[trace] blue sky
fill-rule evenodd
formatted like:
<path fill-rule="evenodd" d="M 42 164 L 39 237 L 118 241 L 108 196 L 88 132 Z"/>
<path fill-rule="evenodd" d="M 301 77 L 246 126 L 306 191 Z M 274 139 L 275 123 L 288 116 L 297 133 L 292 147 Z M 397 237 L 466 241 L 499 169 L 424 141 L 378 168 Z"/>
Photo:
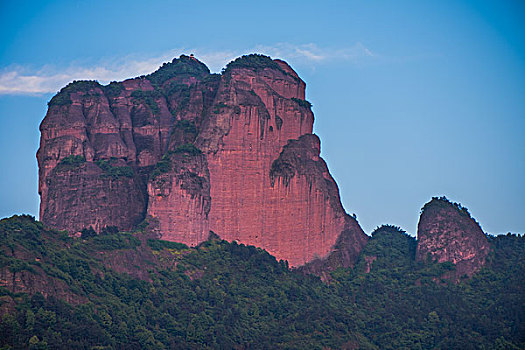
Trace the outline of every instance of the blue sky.
<path fill-rule="evenodd" d="M 525 34 L 525 5 L 519 1 L 131 1 L 19 1 L 1 0 L 0 6 L 0 218 L 21 212 L 38 216 L 37 168 L 35 155 L 39 140 L 38 126 L 46 112 L 46 102 L 67 82 L 74 79 L 96 79 L 103 83 L 149 73 L 165 62 L 183 53 L 193 53 L 214 71 L 219 71 L 230 60 L 242 54 L 258 52 L 288 61 L 307 83 L 307 99 L 312 102 L 316 119 L 314 129 L 322 140 L 322 154 L 339 186 L 344 207 L 350 213 L 355 213 L 367 234 L 383 222 L 398 225 L 415 235 L 420 208 L 432 197 L 444 195 L 466 206 L 487 233 L 525 232 Z"/>

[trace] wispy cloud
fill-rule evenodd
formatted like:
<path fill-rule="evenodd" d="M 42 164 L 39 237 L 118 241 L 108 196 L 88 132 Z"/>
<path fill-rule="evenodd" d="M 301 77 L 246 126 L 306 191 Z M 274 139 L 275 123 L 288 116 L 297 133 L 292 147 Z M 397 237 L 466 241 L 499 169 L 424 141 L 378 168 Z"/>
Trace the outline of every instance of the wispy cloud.
<path fill-rule="evenodd" d="M 60 67 L 49 65 L 36 69 L 15 65 L 0 69 L 0 95 L 13 94 L 36 95 L 55 92 L 68 83 L 74 80 L 96 80 L 104 84 L 150 73 L 157 69 L 163 62 L 167 62 L 183 53 L 194 53 L 198 59 L 207 64 L 211 71 L 218 72 L 229 62 L 240 55 L 256 52 L 291 61 L 295 64 L 302 64 L 317 65 L 340 60 L 356 62 L 361 59 L 375 56 L 361 43 L 348 46 L 334 47 L 321 47 L 313 43 L 298 45 L 280 43 L 273 46 L 257 46 L 248 50 L 218 50 L 214 51 L 202 49 L 175 49 L 154 57 L 143 57 L 139 58 L 131 56 L 103 60 L 93 65 L 72 64 L 67 67 Z"/>
<path fill-rule="evenodd" d="M 286 59 L 298 61 L 300 63 L 306 63 L 315 64 L 339 61 L 351 61 L 356 62 L 364 58 L 370 58 L 375 56 L 372 52 L 361 43 L 357 43 L 352 45 L 343 45 L 335 47 L 321 47 L 313 43 L 300 45 L 291 45 L 284 43 L 280 43 L 274 46 L 259 46 L 255 48 L 259 51 L 275 57 L 282 57 Z"/>

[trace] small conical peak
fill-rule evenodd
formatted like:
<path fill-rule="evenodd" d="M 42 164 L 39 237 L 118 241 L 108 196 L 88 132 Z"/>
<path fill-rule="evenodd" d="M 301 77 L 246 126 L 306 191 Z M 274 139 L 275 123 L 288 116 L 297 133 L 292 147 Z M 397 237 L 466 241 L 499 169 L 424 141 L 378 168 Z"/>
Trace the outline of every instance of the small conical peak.
<path fill-rule="evenodd" d="M 235 69 L 251 69 L 256 71 L 262 69 L 273 69 L 281 72 L 291 77 L 296 80 L 301 81 L 299 77 L 295 71 L 285 62 L 277 59 L 275 60 L 268 56 L 260 54 L 250 54 L 239 57 L 227 64 L 226 68 L 224 69 L 224 73 L 228 73 Z"/>
<path fill-rule="evenodd" d="M 484 265 L 486 256 L 489 251 L 489 243 L 478 222 L 473 219 L 467 209 L 460 204 L 449 201 L 446 197 L 434 197 L 431 201 L 425 204 L 422 209 L 417 231 L 418 243 L 416 258 L 423 261 L 430 258 L 439 262 L 453 262 L 456 266 L 455 278 L 459 278 L 465 274 L 470 276 Z"/>
<path fill-rule="evenodd" d="M 281 70 L 280 66 L 270 57 L 265 55 L 259 54 L 250 54 L 241 56 L 230 62 L 226 65 L 225 72 L 227 72 L 233 69 L 240 68 L 248 68 L 257 70 L 258 69 L 271 68 Z"/>
<path fill-rule="evenodd" d="M 374 237 L 394 235 L 399 234 L 406 235 L 406 231 L 401 228 L 398 226 L 387 224 L 383 224 L 375 229 L 370 236 Z"/>
<path fill-rule="evenodd" d="M 178 75 L 182 75 L 201 76 L 210 74 L 210 71 L 208 67 L 197 59 L 196 59 L 192 53 L 190 56 L 182 55 L 178 58 L 174 58 L 171 62 L 164 63 L 158 70 L 146 76 L 147 79 L 150 80 L 153 85 L 161 85 L 168 80 Z"/>
<path fill-rule="evenodd" d="M 462 206 L 461 204 L 450 201 L 445 195 L 440 197 L 432 197 L 431 201 L 425 204 L 421 210 L 422 214 L 427 211 L 433 209 L 446 209 L 455 210 L 459 214 L 474 220 L 471 216 L 467 208 Z"/>

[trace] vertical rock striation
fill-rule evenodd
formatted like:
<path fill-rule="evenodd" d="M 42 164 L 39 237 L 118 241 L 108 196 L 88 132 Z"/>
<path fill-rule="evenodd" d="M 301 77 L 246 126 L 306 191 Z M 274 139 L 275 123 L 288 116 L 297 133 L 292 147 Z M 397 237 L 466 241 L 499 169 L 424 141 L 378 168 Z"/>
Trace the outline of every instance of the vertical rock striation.
<path fill-rule="evenodd" d="M 285 62 L 258 55 L 248 55 L 231 62 L 221 75 L 210 73 L 207 67 L 192 57 L 182 56 L 149 75 L 103 86 L 95 82 L 75 82 L 66 87 L 50 101 L 48 112 L 41 126 L 41 144 L 37 156 L 39 164 L 40 219 L 54 228 L 76 231 L 92 225 L 97 231 L 108 225 L 130 230 L 147 216 L 157 221 L 161 238 L 195 245 L 207 239 L 211 229 L 224 239 L 262 247 L 278 258 L 288 260 L 291 266 L 300 266 L 316 258 L 325 259 L 336 247 L 336 242 L 346 242 L 345 261 L 350 265 L 366 242 L 366 236 L 355 220 L 347 215 L 341 205 L 337 186 L 320 156 L 320 141 L 312 132 L 314 116 L 305 97 L 305 84 Z"/>

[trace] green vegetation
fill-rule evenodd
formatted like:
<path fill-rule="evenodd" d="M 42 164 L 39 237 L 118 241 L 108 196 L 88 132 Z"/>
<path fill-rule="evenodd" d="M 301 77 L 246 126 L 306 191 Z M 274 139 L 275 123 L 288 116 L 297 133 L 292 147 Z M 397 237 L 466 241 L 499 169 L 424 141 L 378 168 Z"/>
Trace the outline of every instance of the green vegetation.
<path fill-rule="evenodd" d="M 134 99 L 134 103 L 146 104 L 149 107 L 153 114 L 157 114 L 160 112 L 160 108 L 157 103 L 157 99 L 161 98 L 162 94 L 156 90 L 148 91 L 140 90 L 136 90 L 131 93 L 131 97 Z"/>
<path fill-rule="evenodd" d="M 440 279 L 443 273 L 454 268 L 451 264 L 420 264 L 414 260 L 415 240 L 393 225 L 377 228 L 354 268 L 333 271 L 330 284 L 324 284 L 317 277 L 303 275 L 287 268 L 286 262 L 278 261 L 261 249 L 218 240 L 208 241 L 193 249 L 178 243 L 154 240 L 145 234 L 108 233 L 85 239 L 73 239 L 61 232 L 49 231 L 30 216 L 16 216 L 0 221 L 0 269 L 24 275 L 24 280 L 44 281 L 48 289 L 33 295 L 13 291 L 10 284 L 0 289 L 1 310 L 8 310 L 0 324 L 0 347 L 14 349 L 36 347 L 54 349 L 140 349 L 216 349 L 252 348 L 259 349 L 338 349 L 342 348 L 383 349 L 517 349 L 525 348 L 525 316 L 524 275 L 525 237 L 513 235 L 490 238 L 493 249 L 487 267 L 471 279 L 455 284 Z M 53 287 L 60 282 L 67 287 L 74 304 L 70 304 L 56 296 Z M 17 306 L 4 308 L 14 302 Z"/>
<path fill-rule="evenodd" d="M 223 70 L 223 74 L 230 73 L 232 69 L 239 68 L 245 68 L 258 70 L 268 68 L 278 70 L 287 75 L 295 80 L 298 80 L 298 78 L 290 74 L 283 69 L 275 61 L 271 59 L 271 57 L 260 54 L 250 54 L 248 55 L 244 55 L 227 64 L 226 68 Z"/>
<path fill-rule="evenodd" d="M 178 104 L 176 108 L 171 111 L 173 116 L 175 116 L 189 105 L 191 96 L 190 87 L 186 84 L 172 82 L 166 84 L 162 89 L 164 95 L 168 97 L 177 96 Z"/>
<path fill-rule="evenodd" d="M 90 243 L 95 249 L 107 251 L 123 249 L 135 249 L 141 245 L 141 241 L 136 237 L 129 233 L 118 233 L 116 234 L 103 234 L 97 235 L 93 237 Z"/>
<path fill-rule="evenodd" d="M 155 179 L 162 174 L 166 173 L 172 170 L 172 165 L 171 156 L 175 154 L 181 154 L 185 156 L 197 156 L 202 154 L 202 151 L 193 144 L 191 143 L 187 143 L 178 146 L 173 150 L 168 151 L 156 164 L 154 169 L 151 174 L 151 179 Z M 192 123 L 188 124 L 182 123 L 181 127 L 192 128 Z"/>
<path fill-rule="evenodd" d="M 148 239 L 147 242 L 148 246 L 154 251 L 161 251 L 164 249 L 169 249 L 182 250 L 189 249 L 187 245 L 181 243 L 162 240 L 156 239 Z"/>
<path fill-rule="evenodd" d="M 79 167 L 85 163 L 86 161 L 85 157 L 81 155 L 69 155 L 61 160 L 58 165 L 56 169 L 58 171 L 67 171 L 75 169 Z"/>
<path fill-rule="evenodd" d="M 244 55 L 235 59 L 234 61 L 229 62 L 223 72 L 228 72 L 236 68 L 248 68 L 257 70 L 260 69 L 269 68 L 279 70 L 286 74 L 287 74 L 279 65 L 268 56 L 260 54 L 250 54 L 248 55 Z"/>
<path fill-rule="evenodd" d="M 171 156 L 175 154 L 181 154 L 185 156 L 197 156 L 202 154 L 202 151 L 193 144 L 188 143 L 177 146 L 174 150 L 168 151 L 161 159 L 160 161 L 156 163 L 155 167 L 151 174 L 151 179 L 155 179 L 162 174 L 166 173 L 172 170 L 172 165 Z"/>
<path fill-rule="evenodd" d="M 309 109 L 313 106 L 312 105 L 309 101 L 296 98 L 293 98 L 291 99 L 302 107 Z"/>
<path fill-rule="evenodd" d="M 178 75 L 185 75 L 200 76 L 207 75 L 210 73 L 208 68 L 203 64 L 192 57 L 181 55 L 178 59 L 174 58 L 172 62 L 168 63 L 164 63 L 158 70 L 151 74 L 145 77 L 155 86 L 162 86 L 165 82 L 174 77 Z"/>
<path fill-rule="evenodd" d="M 171 171 L 172 167 L 171 161 L 169 152 L 168 154 L 163 155 L 163 156 L 160 161 L 157 162 L 154 169 L 151 174 L 151 179 L 154 179 L 161 175 L 170 171 Z"/>
<path fill-rule="evenodd" d="M 248 55 L 244 55 L 235 59 L 235 60 L 228 63 L 225 69 L 227 71 L 236 68 L 255 68 L 253 69 L 271 68 L 281 70 L 280 66 L 269 57 L 261 54 L 250 54 Z"/>
<path fill-rule="evenodd" d="M 130 166 L 116 166 L 112 165 L 112 160 L 107 160 L 101 159 L 96 161 L 97 166 L 104 171 L 104 175 L 112 178 L 113 179 L 117 179 L 123 177 L 132 178 L 134 175 L 133 167 L 132 169 Z"/>
<path fill-rule="evenodd" d="M 48 103 L 48 107 L 54 106 L 58 106 L 69 105 L 72 103 L 70 95 L 76 92 L 82 92 L 89 93 L 89 91 L 95 88 L 102 87 L 97 81 L 85 80 L 80 81 L 74 81 L 70 83 L 59 91 Z"/>
<path fill-rule="evenodd" d="M 454 208 L 462 215 L 473 219 L 470 214 L 467 208 L 458 203 L 452 202 L 447 198 L 444 196 L 440 197 L 432 197 L 432 200 L 424 205 L 421 211 L 421 213 L 422 213 L 428 210 L 428 209 L 437 207 L 442 208 L 448 208 L 452 207 Z"/>
<path fill-rule="evenodd" d="M 176 154 L 184 154 L 188 155 L 195 156 L 202 154 L 202 151 L 193 144 L 189 143 L 185 143 L 187 144 L 180 145 L 175 148 L 172 152 Z"/>
<path fill-rule="evenodd" d="M 203 79 L 203 83 L 218 83 L 221 79 L 221 74 L 213 73 L 208 75 Z"/>
<path fill-rule="evenodd" d="M 103 86 L 103 90 L 106 96 L 111 98 L 112 97 L 118 97 L 124 89 L 123 84 L 115 81 L 111 81 L 109 85 Z"/>
<path fill-rule="evenodd" d="M 193 121 L 185 120 L 180 120 L 175 124 L 174 128 L 178 130 L 182 131 L 183 134 L 189 134 L 196 135 L 198 131 L 196 126 L 194 122 Z"/>

